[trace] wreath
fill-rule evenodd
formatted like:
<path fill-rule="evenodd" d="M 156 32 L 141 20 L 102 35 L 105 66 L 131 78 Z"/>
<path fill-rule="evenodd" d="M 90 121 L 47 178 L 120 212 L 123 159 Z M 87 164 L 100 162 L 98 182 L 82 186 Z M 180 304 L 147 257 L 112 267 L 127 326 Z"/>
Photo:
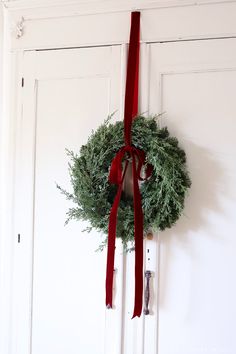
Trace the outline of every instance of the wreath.
<path fill-rule="evenodd" d="M 148 117 L 138 116 L 132 123 L 132 142 L 135 147 L 146 152 L 146 159 L 145 164 L 154 166 L 150 178 L 140 183 L 140 190 L 142 198 L 142 204 L 144 219 L 144 232 L 151 228 L 155 231 L 169 228 L 174 225 L 182 213 L 186 194 L 191 183 L 186 166 L 186 154 L 180 147 L 176 138 L 170 136 L 167 128 L 159 128 L 156 117 Z M 74 202 L 76 206 L 68 210 L 66 223 L 71 219 L 85 220 L 90 222 L 90 227 L 85 230 L 89 231 L 94 228 L 107 234 L 108 228 L 110 211 L 117 191 L 117 186 L 109 183 L 108 178 L 110 165 L 115 154 L 120 150 L 124 143 L 123 138 L 124 124 L 121 120 L 111 125 L 111 115 L 97 130 L 93 131 L 86 144 L 81 147 L 79 154 L 66 150 L 70 158 L 69 171 L 73 192 L 70 193 L 58 186 L 62 193 L 70 200 Z M 134 241 L 134 221 L 133 198 L 123 191 L 118 212 L 116 236 L 122 239 L 123 244 L 126 248 L 128 241 Z M 100 247 L 101 249 L 106 245 L 106 239 Z"/>

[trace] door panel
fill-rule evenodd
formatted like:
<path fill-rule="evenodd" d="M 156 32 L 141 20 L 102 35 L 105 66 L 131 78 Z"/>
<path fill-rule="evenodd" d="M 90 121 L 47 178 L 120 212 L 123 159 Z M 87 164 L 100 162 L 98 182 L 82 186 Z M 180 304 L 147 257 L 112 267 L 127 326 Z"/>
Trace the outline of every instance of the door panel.
<path fill-rule="evenodd" d="M 34 247 L 35 251 L 34 262 L 33 315 L 33 353 L 77 353 L 78 349 L 89 348 L 94 352 L 102 353 L 105 327 L 104 284 L 100 275 L 105 273 L 105 258 L 103 253 L 94 253 L 102 239 L 98 233 L 94 232 L 90 235 L 82 232 L 87 223 L 71 222 L 66 228 L 64 225 L 67 209 L 71 206 L 55 187 L 55 181 L 70 191 L 67 161 L 65 147 L 78 151 L 78 146 L 84 144 L 92 129 L 92 125 L 96 127 L 109 112 L 109 78 L 86 78 L 74 79 L 39 82 L 37 100 L 37 129 L 35 187 L 35 220 Z M 94 341 L 89 341 L 89 332 L 92 332 Z"/>
<path fill-rule="evenodd" d="M 118 310 L 107 317 L 105 307 L 105 287 L 106 253 L 94 252 L 105 237 L 98 232 L 93 231 L 89 234 L 83 231 L 88 223 L 73 221 L 64 227 L 67 209 L 72 206 L 59 191 L 56 187 L 56 183 L 71 192 L 68 168 L 68 159 L 65 148 L 78 152 L 81 145 L 85 144 L 92 130 L 97 128 L 109 114 L 117 110 L 113 120 L 120 118 L 122 105 L 120 101 L 121 87 L 121 47 L 108 47 L 47 51 L 26 53 L 24 60 L 25 78 L 23 116 L 19 141 L 21 153 L 21 162 L 18 173 L 21 177 L 18 198 L 24 201 L 24 210 L 18 211 L 17 220 L 23 238 L 21 248 L 16 251 L 21 270 L 16 270 L 15 278 L 25 273 L 25 281 L 18 293 L 18 297 L 22 302 L 18 315 L 18 320 L 22 325 L 17 336 L 16 353 L 46 354 L 85 353 L 104 354 L 104 348 L 110 346 L 106 343 L 105 334 L 108 326 L 114 329 L 113 343 L 117 344 L 119 333 L 122 289 L 118 282 L 122 275 L 118 274 L 115 302 Z M 25 335 L 31 326 L 31 337 Z M 27 310 L 31 302 L 31 313 Z M 119 263 L 119 254 L 115 262 Z M 120 251 L 120 258 L 124 257 Z"/>
<path fill-rule="evenodd" d="M 149 101 L 150 113 L 164 112 L 160 121 L 161 125 L 167 125 L 171 134 L 175 135 L 186 152 L 188 165 L 192 181 L 192 185 L 186 203 L 184 215 L 171 230 L 160 233 L 159 308 L 159 354 L 195 354 L 199 353 L 234 354 L 236 350 L 235 330 L 236 322 L 236 309 L 235 302 L 236 292 L 235 279 L 236 260 L 235 256 L 236 242 L 235 234 L 236 226 L 235 212 L 236 204 L 236 189 L 235 185 L 236 171 L 235 165 L 236 155 L 236 142 L 235 138 L 236 126 L 236 103 L 235 99 L 236 83 L 236 39 L 218 40 L 155 44 L 150 44 L 150 96 Z"/>

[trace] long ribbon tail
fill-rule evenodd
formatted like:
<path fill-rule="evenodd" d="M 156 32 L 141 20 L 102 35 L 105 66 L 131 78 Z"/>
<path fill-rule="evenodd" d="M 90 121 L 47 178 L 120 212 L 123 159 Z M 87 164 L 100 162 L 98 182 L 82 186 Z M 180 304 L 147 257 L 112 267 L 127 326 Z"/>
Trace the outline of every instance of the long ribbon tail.
<path fill-rule="evenodd" d="M 136 169 L 135 153 L 132 153 L 132 163 L 133 177 L 134 211 L 134 224 L 135 246 L 135 298 L 134 307 L 133 318 L 137 316 L 140 317 L 142 312 L 143 286 L 143 217 L 141 197 L 138 181 L 138 175 Z"/>
<path fill-rule="evenodd" d="M 123 174 L 121 173 L 122 169 L 121 165 L 125 150 L 130 152 L 132 158 L 133 178 L 134 206 L 134 223 L 135 245 L 135 301 L 133 317 L 141 315 L 142 309 L 143 277 L 143 216 L 141 198 L 138 181 L 145 156 L 142 152 L 131 152 L 131 132 L 132 122 L 138 112 L 138 97 L 139 75 L 140 27 L 140 12 L 132 12 L 131 19 L 130 39 L 126 83 L 125 103 L 124 122 L 124 135 L 125 145 L 124 149 L 119 152 L 112 163 L 109 178 L 110 182 L 118 184 L 118 190 L 110 213 L 108 233 L 107 273 L 106 278 L 106 304 L 108 308 L 112 308 L 113 282 L 113 278 L 115 251 L 115 246 L 117 219 L 118 209 L 122 191 L 122 187 L 128 164 L 128 162 L 126 162 Z M 138 172 L 136 169 L 135 154 L 139 160 Z"/>
<path fill-rule="evenodd" d="M 124 137 L 126 145 L 130 145 L 131 141 L 131 133 L 132 119 L 137 115 L 138 111 L 138 97 L 139 75 L 139 62 L 140 40 L 140 12 L 132 12 L 131 17 L 131 24 L 130 37 L 127 70 L 126 86 L 125 99 L 124 126 Z"/>
<path fill-rule="evenodd" d="M 118 209 L 122 192 L 122 187 L 128 164 L 128 160 L 126 162 L 121 182 L 118 187 L 117 193 L 115 197 L 113 205 L 111 209 L 109 220 L 108 239 L 107 258 L 106 281 L 106 307 L 108 308 L 112 308 L 113 304 L 113 274 L 114 270 L 115 250 L 116 229 L 117 223 L 117 217 Z"/>

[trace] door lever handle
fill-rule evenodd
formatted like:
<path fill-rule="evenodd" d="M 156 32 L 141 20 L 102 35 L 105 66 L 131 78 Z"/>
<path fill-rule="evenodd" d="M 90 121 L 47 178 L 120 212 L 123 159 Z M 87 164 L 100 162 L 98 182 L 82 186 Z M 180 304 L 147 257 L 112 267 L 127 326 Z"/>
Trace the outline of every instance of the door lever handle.
<path fill-rule="evenodd" d="M 149 315 L 150 313 L 149 308 L 150 292 L 150 284 L 151 272 L 152 271 L 148 270 L 144 272 L 146 273 L 145 274 L 146 284 L 144 298 L 145 296 L 145 304 L 144 309 L 143 311 L 144 315 Z"/>

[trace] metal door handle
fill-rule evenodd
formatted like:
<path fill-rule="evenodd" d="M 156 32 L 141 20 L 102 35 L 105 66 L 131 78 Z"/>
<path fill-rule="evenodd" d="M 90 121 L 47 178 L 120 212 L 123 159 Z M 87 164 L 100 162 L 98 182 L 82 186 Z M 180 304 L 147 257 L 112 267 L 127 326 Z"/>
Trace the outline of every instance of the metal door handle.
<path fill-rule="evenodd" d="M 145 304 L 144 309 L 143 311 L 144 315 L 149 315 L 150 313 L 149 308 L 150 292 L 150 285 L 151 271 L 148 270 L 146 271 L 145 272 L 146 285 L 145 292 Z"/>

